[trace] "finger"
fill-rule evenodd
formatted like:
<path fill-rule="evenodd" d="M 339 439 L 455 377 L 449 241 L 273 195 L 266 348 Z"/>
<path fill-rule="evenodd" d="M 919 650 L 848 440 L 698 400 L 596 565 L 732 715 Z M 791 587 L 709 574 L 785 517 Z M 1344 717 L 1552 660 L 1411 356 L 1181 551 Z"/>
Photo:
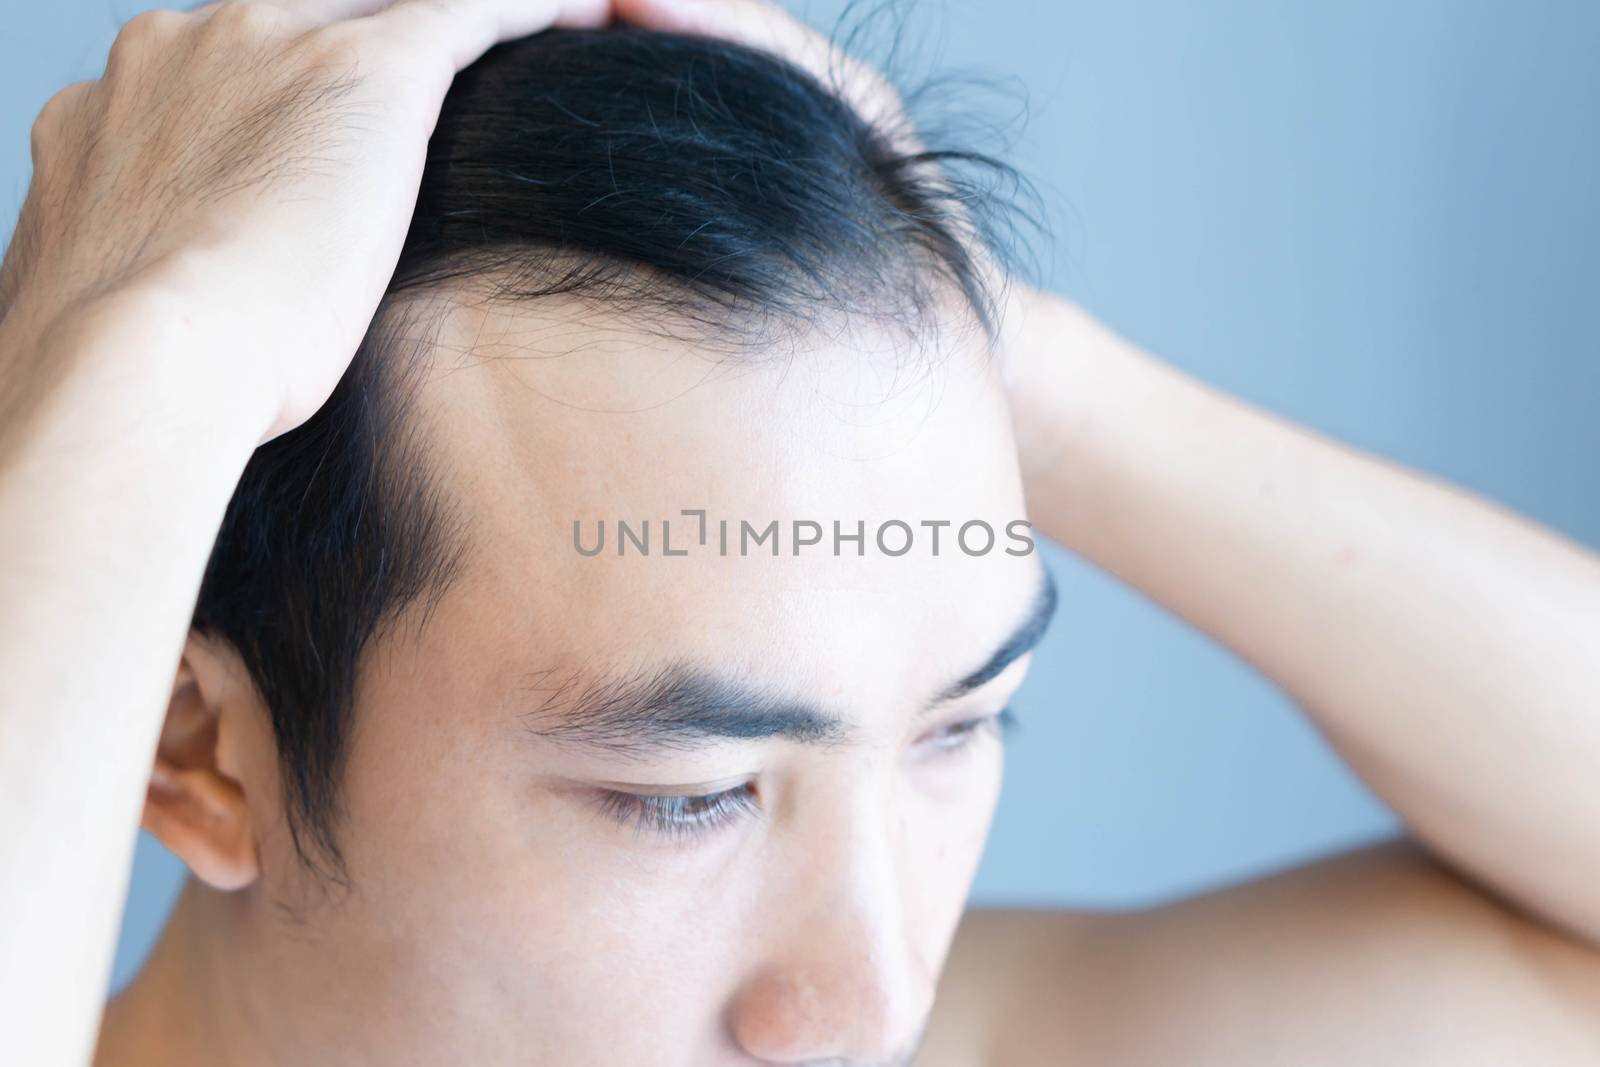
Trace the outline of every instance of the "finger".
<path fill-rule="evenodd" d="M 368 16 L 389 6 L 395 0 L 265 0 L 269 5 L 293 12 L 310 26 L 324 25 L 332 22 Z M 208 14 L 238 0 L 209 0 L 186 9 L 195 14 Z"/>
<path fill-rule="evenodd" d="M 664 31 L 720 38 L 779 54 L 815 73 L 817 69 L 809 64 L 821 62 L 824 70 L 831 50 L 828 41 L 818 32 L 777 5 L 759 0 L 614 0 L 613 7 L 618 18 L 635 25 Z"/>
<path fill-rule="evenodd" d="M 611 8 L 610 0 L 401 0 L 371 17 L 374 22 L 422 47 L 443 50 L 457 70 L 464 68 L 497 43 L 535 33 L 553 26 L 580 27 L 602 26 L 608 20 Z"/>
<path fill-rule="evenodd" d="M 309 25 L 314 26 L 375 15 L 397 5 L 397 0 L 254 0 L 290 11 L 299 16 Z M 547 25 L 599 27 L 610 21 L 610 0 L 557 0 L 558 13 Z M 208 0 L 189 9 L 194 13 L 207 13 L 240 0 Z M 538 8 L 552 6 L 548 3 L 534 0 L 521 6 Z"/>
<path fill-rule="evenodd" d="M 275 5 L 291 9 L 315 24 L 324 24 L 371 15 L 389 6 L 394 0 L 268 0 Z"/>
<path fill-rule="evenodd" d="M 561 11 L 554 21 L 553 26 L 567 28 L 598 28 L 610 24 L 613 16 L 614 0 L 564 0 Z"/>

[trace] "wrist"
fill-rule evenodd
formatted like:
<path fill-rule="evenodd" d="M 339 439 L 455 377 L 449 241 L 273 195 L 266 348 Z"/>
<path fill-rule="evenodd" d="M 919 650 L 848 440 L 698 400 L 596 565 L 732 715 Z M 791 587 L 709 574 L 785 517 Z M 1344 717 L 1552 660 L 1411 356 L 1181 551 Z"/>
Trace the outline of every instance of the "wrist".
<path fill-rule="evenodd" d="M 276 410 L 262 392 L 224 380 L 214 346 L 183 305 L 164 294 L 127 292 L 82 305 L 44 325 L 36 318 L 7 318 L 0 326 L 0 353 L 13 383 L 1 397 L 7 416 L 0 420 L 0 478 L 11 500 L 64 511 L 60 522 L 88 539 L 93 525 L 112 518 L 130 544 L 158 545 L 182 558 L 192 550 L 203 562 L 229 497 Z"/>
<path fill-rule="evenodd" d="M 1032 290 L 1019 293 L 1008 316 L 1006 374 L 1019 462 L 1030 512 L 1036 523 L 1050 538 L 1077 550 L 1093 536 L 1080 527 L 1096 522 L 1135 474 L 1131 469 L 1185 406 L 1184 376 L 1146 353 L 1070 301 L 1052 293 Z"/>
<path fill-rule="evenodd" d="M 0 359 L 14 369 L 12 379 L 23 387 L 6 401 L 39 408 L 61 405 L 113 433 L 155 437 L 194 435 L 249 452 L 265 437 L 279 407 L 276 387 L 264 376 L 233 365 L 225 343 L 190 300 L 156 285 L 143 285 L 81 301 L 43 316 L 22 299 L 0 323 Z M 24 408 L 19 423 L 34 413 Z"/>
<path fill-rule="evenodd" d="M 1043 471 L 1057 472 L 1081 450 L 1078 440 L 1092 429 L 1095 408 L 1113 403 L 1109 373 L 1115 353 L 1108 351 L 1110 336 L 1083 311 L 1064 298 L 1044 290 L 1018 288 L 1008 305 L 1003 343 L 1004 373 L 1020 462 L 1030 484 Z"/>

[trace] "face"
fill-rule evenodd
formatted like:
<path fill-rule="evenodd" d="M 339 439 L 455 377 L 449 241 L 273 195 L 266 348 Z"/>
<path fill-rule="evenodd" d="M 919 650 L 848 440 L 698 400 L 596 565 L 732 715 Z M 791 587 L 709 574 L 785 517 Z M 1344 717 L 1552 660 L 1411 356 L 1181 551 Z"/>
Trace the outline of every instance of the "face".
<path fill-rule="evenodd" d="M 1001 782 L 1000 714 L 1021 681 L 1041 618 L 1042 565 L 1006 527 L 1025 516 L 1003 392 L 965 334 L 932 358 L 887 332 L 796 342 L 729 360 L 566 301 L 529 307 L 455 307 L 445 321 L 420 408 L 442 477 L 467 517 L 468 554 L 460 578 L 425 619 L 385 636 L 364 668 L 338 831 L 353 885 L 336 903 L 306 905 L 292 937 L 263 938 L 264 970 L 300 991 L 305 1025 L 367 1050 L 373 1063 L 716 1065 L 910 1062 L 983 845 Z M 307 900 L 282 834 L 263 834 L 264 898 Z M 956 535 L 972 519 L 995 531 L 992 548 L 969 555 Z M 973 526 L 963 544 L 981 550 L 988 538 Z M 778 543 L 752 540 L 776 519 Z"/>

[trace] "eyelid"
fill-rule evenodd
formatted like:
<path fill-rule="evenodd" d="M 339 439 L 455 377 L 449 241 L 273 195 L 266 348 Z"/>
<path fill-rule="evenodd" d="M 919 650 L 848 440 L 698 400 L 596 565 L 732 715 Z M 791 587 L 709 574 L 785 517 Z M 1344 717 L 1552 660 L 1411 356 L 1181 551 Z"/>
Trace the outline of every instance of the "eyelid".
<path fill-rule="evenodd" d="M 633 825 L 638 831 L 676 842 L 710 833 L 743 815 L 759 812 L 759 795 L 755 780 L 746 778 L 731 787 L 708 793 L 645 793 L 628 790 L 602 789 L 596 802 L 603 812 L 623 826 Z"/>
<path fill-rule="evenodd" d="M 1019 658 L 980 687 L 942 705 L 930 705 L 921 717 L 921 732 L 926 733 L 950 724 L 983 717 L 971 709 L 1000 706 L 1000 711 L 1009 706 L 1021 689 L 1032 660 L 1031 651 Z M 950 712 L 951 708 L 962 708 L 966 714 Z"/>
<path fill-rule="evenodd" d="M 1009 705 L 991 713 L 978 715 L 967 715 L 930 728 L 914 743 L 918 746 L 929 746 L 941 752 L 954 752 L 964 749 L 985 730 L 993 731 L 997 739 L 1002 740 L 1014 730 L 1017 724 L 1015 715 Z M 955 739 L 953 744 L 939 744 L 941 738 Z"/>
<path fill-rule="evenodd" d="M 753 781 L 757 775 L 746 773 L 721 779 L 688 783 L 655 783 L 614 780 L 588 780 L 588 784 L 603 790 L 620 792 L 649 797 L 702 797 L 718 793 Z"/>

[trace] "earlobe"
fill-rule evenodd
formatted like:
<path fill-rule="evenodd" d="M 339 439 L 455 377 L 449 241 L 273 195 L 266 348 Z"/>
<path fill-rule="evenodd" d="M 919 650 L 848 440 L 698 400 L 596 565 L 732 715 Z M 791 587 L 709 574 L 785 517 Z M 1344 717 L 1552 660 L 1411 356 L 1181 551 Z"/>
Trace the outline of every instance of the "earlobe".
<path fill-rule="evenodd" d="M 231 891 L 249 886 L 259 876 L 259 860 L 246 799 L 238 784 L 210 770 L 177 770 L 158 757 L 149 782 L 141 825 L 184 862 L 197 877 L 218 890 Z"/>
<path fill-rule="evenodd" d="M 231 694 L 223 664 L 208 662 L 215 655 L 209 647 L 191 636 L 178 669 L 147 792 L 141 823 L 202 880 L 218 890 L 229 891 L 246 887 L 257 879 L 260 869 L 251 810 L 243 786 L 219 761 L 223 708 Z"/>

